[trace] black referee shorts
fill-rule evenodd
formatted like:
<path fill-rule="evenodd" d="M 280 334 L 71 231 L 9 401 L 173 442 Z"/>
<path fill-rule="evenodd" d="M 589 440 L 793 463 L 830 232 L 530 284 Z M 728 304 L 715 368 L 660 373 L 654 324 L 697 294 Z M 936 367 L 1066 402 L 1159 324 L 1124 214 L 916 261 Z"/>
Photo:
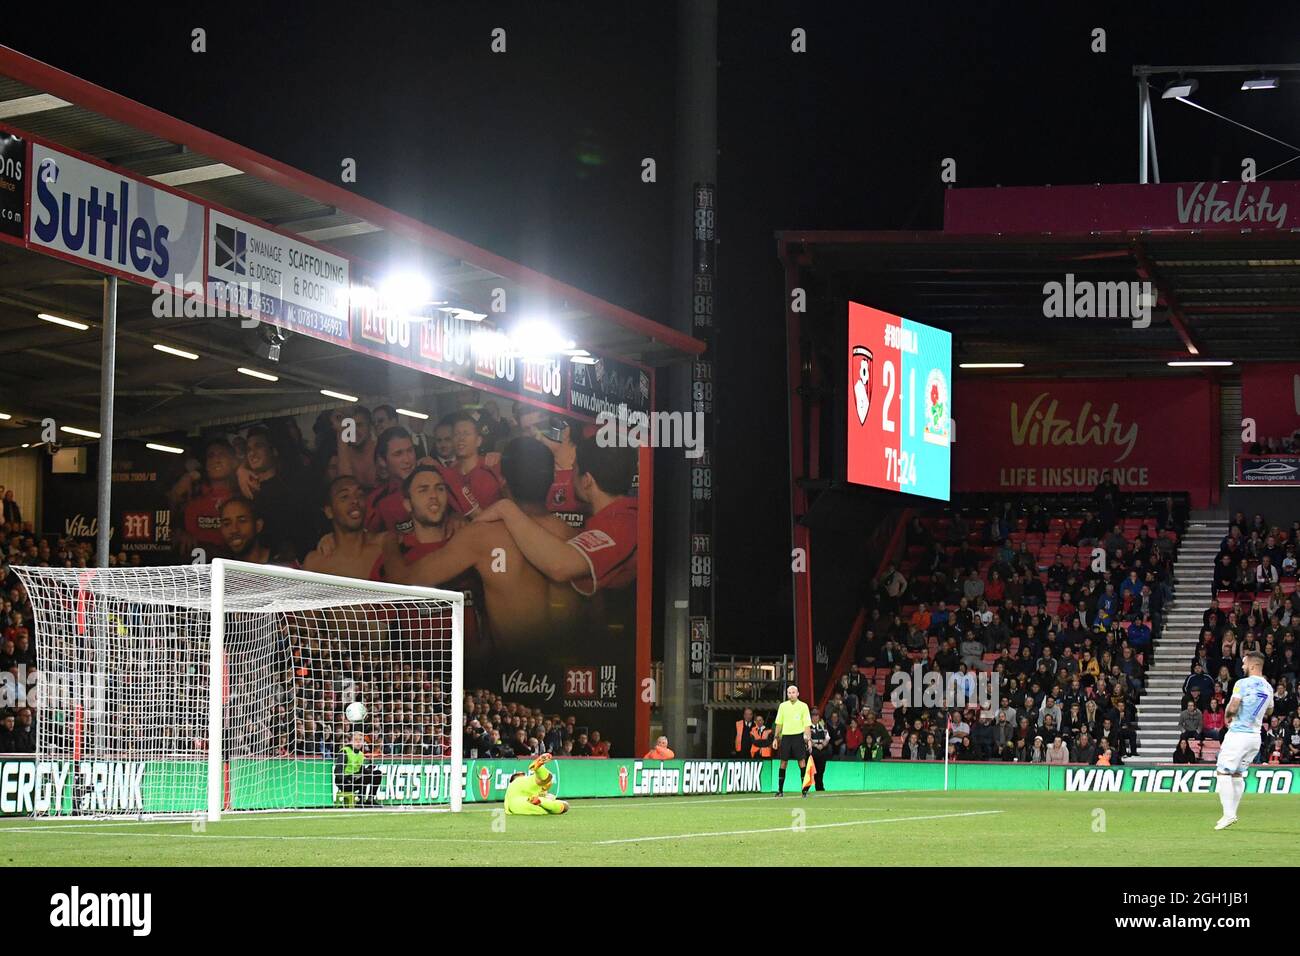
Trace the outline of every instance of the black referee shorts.
<path fill-rule="evenodd" d="M 779 743 L 777 757 L 782 760 L 805 760 L 808 754 L 806 743 L 802 735 L 788 735 L 782 737 Z"/>

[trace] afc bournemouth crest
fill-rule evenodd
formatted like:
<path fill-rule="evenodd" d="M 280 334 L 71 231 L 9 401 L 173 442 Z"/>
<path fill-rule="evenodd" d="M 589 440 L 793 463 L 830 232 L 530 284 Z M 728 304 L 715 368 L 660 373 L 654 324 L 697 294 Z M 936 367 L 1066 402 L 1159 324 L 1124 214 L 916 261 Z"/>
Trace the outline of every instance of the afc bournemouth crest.
<path fill-rule="evenodd" d="M 866 346 L 855 346 L 852 350 L 851 369 L 854 374 L 855 381 L 853 387 L 857 416 L 860 424 L 865 425 L 870 409 L 872 386 L 872 352 Z"/>

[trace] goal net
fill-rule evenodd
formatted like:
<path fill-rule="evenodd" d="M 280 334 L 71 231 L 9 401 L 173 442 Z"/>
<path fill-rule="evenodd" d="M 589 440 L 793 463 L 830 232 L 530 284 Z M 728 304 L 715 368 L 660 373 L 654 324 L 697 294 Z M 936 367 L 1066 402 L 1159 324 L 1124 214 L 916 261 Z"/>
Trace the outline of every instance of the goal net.
<path fill-rule="evenodd" d="M 347 806 L 460 808 L 462 794 L 463 594 L 330 576 L 293 569 L 218 560 L 209 565 L 103 569 L 16 568 L 34 607 L 38 664 L 35 815 L 204 814 L 216 821 L 222 812 Z"/>

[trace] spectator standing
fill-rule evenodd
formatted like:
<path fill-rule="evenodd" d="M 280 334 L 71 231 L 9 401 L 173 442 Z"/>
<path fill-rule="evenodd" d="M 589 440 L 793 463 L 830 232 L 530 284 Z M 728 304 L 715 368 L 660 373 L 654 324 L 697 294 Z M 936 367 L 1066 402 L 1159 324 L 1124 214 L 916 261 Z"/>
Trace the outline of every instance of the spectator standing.
<path fill-rule="evenodd" d="M 890 564 L 882 581 L 882 586 L 885 598 L 882 602 L 882 608 L 891 613 L 897 610 L 908 585 L 907 579 L 899 571 L 896 565 Z"/>
<path fill-rule="evenodd" d="M 736 721 L 736 734 L 734 748 L 734 752 L 737 758 L 746 759 L 751 756 L 752 734 L 755 720 L 752 708 L 745 708 L 741 718 Z"/>
<path fill-rule="evenodd" d="M 751 733 L 751 739 L 750 758 L 755 759 L 766 759 L 772 757 L 772 742 L 773 730 L 765 725 L 765 717 L 761 714 L 757 714 L 754 719 L 754 723 Z"/>

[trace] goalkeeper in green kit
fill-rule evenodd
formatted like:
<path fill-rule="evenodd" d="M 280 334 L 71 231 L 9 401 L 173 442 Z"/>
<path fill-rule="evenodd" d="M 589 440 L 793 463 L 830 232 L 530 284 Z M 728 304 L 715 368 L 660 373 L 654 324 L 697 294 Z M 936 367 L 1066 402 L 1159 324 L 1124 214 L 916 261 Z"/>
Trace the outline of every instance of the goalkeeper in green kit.
<path fill-rule="evenodd" d="M 505 796 L 505 813 L 513 815 L 537 815 L 560 814 L 568 812 L 569 804 L 548 793 L 555 780 L 554 776 L 544 765 L 553 759 L 551 754 L 547 753 L 538 757 L 530 764 L 528 773 L 518 772 L 510 777 Z"/>

